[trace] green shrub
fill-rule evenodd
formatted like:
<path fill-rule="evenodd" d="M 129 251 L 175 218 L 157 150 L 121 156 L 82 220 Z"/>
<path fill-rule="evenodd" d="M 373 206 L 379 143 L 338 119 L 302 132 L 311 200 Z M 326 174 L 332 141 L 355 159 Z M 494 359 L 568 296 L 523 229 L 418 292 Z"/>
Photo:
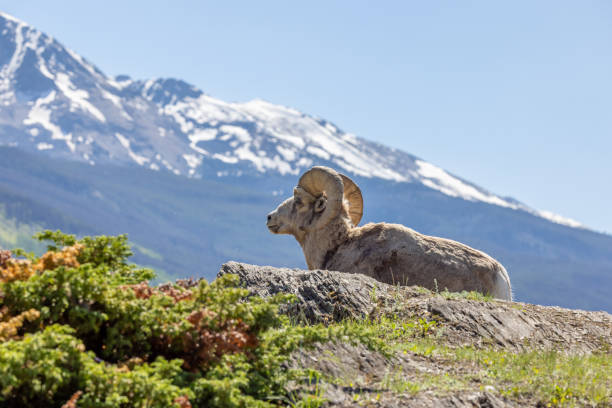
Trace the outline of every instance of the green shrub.
<path fill-rule="evenodd" d="M 47 254 L 30 260 L 8 262 L 27 269 L 28 273 L 16 274 L 0 282 L 0 323 L 10 327 L 11 338 L 0 343 L 0 406 L 61 406 L 69 400 L 80 407 L 129 407 L 208 406 L 213 407 L 272 406 L 287 396 L 286 383 L 299 374 L 282 365 L 293 349 L 345 335 L 342 330 L 315 326 L 304 327 L 290 324 L 288 317 L 278 314 L 278 305 L 292 301 L 292 296 L 280 295 L 267 299 L 247 298 L 247 290 L 238 287 L 237 276 L 225 275 L 210 284 L 203 280 L 190 288 L 170 283 L 153 288 L 146 282 L 154 277 L 153 271 L 129 264 L 128 258 L 131 254 L 126 237 L 87 237 L 80 239 L 57 232 L 45 231 L 36 237 L 50 241 Z"/>
<path fill-rule="evenodd" d="M 86 352 L 83 343 L 75 336 L 74 330 L 67 326 L 52 325 L 33 334 L 26 334 L 21 341 L 12 340 L 0 344 L 0 382 L 2 402 L 8 406 L 57 406 L 63 401 L 67 401 L 76 390 L 84 391 L 79 400 L 79 406 L 98 407 L 143 406 L 172 406 L 176 398 L 194 395 L 189 389 L 178 386 L 182 370 L 180 360 L 168 361 L 159 356 L 153 363 L 137 366 L 132 370 L 123 369 L 97 360 L 93 352 Z"/>

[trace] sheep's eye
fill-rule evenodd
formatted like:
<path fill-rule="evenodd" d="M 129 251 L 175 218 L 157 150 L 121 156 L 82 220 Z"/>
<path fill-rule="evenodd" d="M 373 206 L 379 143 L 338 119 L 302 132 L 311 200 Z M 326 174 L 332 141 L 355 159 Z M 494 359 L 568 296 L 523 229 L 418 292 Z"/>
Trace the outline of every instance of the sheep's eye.
<path fill-rule="evenodd" d="M 302 200 L 298 198 L 296 198 L 294 202 L 295 202 L 296 205 L 301 206 L 302 204 Z"/>

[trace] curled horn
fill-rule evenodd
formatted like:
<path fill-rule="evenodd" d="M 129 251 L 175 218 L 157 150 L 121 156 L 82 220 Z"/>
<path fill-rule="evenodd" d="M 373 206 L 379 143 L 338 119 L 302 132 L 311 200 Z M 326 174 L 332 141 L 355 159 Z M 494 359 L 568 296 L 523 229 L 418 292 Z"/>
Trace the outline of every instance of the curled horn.
<path fill-rule="evenodd" d="M 327 195 L 327 205 L 318 223 L 319 228 L 327 225 L 332 218 L 336 216 L 342 207 L 343 193 L 343 184 L 341 176 L 337 172 L 330 168 L 321 166 L 315 166 L 301 176 L 298 185 L 309 193 L 318 198 L 324 193 Z"/>
<path fill-rule="evenodd" d="M 344 198 L 348 201 L 349 205 L 349 215 L 354 226 L 358 225 L 362 217 L 363 213 L 363 200 L 360 188 L 348 177 L 342 174 L 339 174 L 342 179 L 344 187 Z"/>

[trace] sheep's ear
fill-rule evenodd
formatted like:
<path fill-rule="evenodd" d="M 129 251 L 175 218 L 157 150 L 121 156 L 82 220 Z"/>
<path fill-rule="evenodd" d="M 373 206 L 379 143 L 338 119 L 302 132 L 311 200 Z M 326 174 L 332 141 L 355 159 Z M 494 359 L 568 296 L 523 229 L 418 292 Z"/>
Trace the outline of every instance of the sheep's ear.
<path fill-rule="evenodd" d="M 327 202 L 327 198 L 323 194 L 322 196 L 316 199 L 314 205 L 314 211 L 315 213 L 319 213 L 325 210 Z"/>

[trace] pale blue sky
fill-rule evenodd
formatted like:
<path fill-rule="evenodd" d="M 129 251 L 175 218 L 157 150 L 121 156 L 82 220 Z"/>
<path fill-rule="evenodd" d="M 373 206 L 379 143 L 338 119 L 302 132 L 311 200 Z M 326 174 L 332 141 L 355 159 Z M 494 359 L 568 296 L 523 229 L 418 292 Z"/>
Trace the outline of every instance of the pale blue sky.
<path fill-rule="evenodd" d="M 597 230 L 612 231 L 612 2 L 606 1 L 413 1 L 384 2 L 348 1 L 216 1 L 93 1 L 0 0 L 0 9 L 38 27 L 82 55 L 110 75 L 128 74 L 135 78 L 177 77 L 194 84 L 210 95 L 233 102 L 261 98 L 328 119 L 346 131 L 408 151 L 499 194 L 512 196 L 531 206 L 569 216 Z"/>

